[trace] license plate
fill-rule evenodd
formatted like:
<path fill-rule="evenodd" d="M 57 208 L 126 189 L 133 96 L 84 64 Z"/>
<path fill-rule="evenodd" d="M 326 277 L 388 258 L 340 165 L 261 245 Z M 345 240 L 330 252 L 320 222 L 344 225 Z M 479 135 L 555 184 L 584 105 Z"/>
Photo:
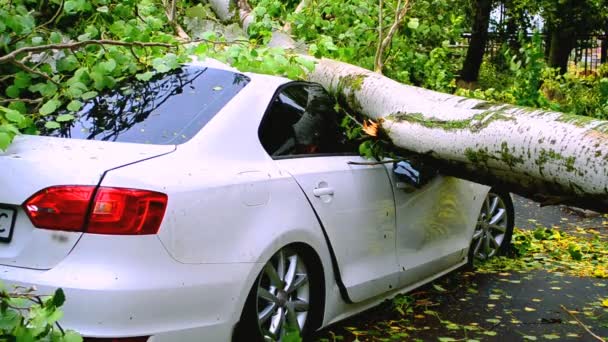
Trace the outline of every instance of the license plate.
<path fill-rule="evenodd" d="M 4 242 L 7 243 L 11 241 L 13 229 L 15 223 L 16 217 L 16 210 L 13 208 L 2 206 L 0 206 L 0 242 Z"/>

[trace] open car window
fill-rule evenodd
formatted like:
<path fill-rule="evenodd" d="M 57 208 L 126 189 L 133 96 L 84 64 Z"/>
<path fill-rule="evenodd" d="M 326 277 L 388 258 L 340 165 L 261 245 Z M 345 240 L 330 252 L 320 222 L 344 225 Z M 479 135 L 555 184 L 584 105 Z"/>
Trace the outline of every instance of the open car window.
<path fill-rule="evenodd" d="M 58 129 L 49 129 L 45 127 L 47 119 L 43 117 L 36 123 L 42 135 L 68 138 L 167 145 L 184 143 L 196 134 L 242 89 L 248 84 L 249 80 L 247 76 L 229 71 L 191 66 L 184 66 L 170 72 L 156 75 L 149 81 L 131 80 L 86 101 L 80 110 L 74 114 L 75 119 L 61 124 Z M 58 114 L 68 114 L 66 110 Z"/>
<path fill-rule="evenodd" d="M 334 109 L 335 103 L 329 94 L 318 84 L 306 83 L 291 83 L 280 89 L 267 111 L 259 130 L 260 139 L 266 151 L 274 158 L 296 157 L 310 155 L 347 154 L 352 154 L 356 150 L 349 141 L 339 125 L 342 119 L 339 113 Z"/>

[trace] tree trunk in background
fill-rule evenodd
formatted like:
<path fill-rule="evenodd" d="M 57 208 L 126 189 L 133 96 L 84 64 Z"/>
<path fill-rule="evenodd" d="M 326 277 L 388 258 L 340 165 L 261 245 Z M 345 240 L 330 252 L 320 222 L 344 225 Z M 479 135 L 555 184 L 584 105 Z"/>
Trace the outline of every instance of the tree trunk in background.
<path fill-rule="evenodd" d="M 471 39 L 461 74 L 461 80 L 469 83 L 476 82 L 479 76 L 479 71 L 482 64 L 485 51 L 489 36 L 488 32 L 490 17 L 492 9 L 492 0 L 476 0 L 475 3 L 476 12 L 475 13 Z"/>
<path fill-rule="evenodd" d="M 554 29 L 551 35 L 551 43 L 549 57 L 549 66 L 553 68 L 559 68 L 561 74 L 565 74 L 568 69 L 568 63 L 571 52 L 576 46 L 576 29 L 569 27 L 559 27 Z"/>
<path fill-rule="evenodd" d="M 521 42 L 520 44 L 519 37 L 520 27 L 523 28 L 523 32 L 526 33 L 527 27 L 521 22 L 523 21 L 521 18 L 522 14 L 517 11 L 514 5 L 513 1 L 507 1 L 505 5 L 505 10 L 506 14 L 505 19 L 506 22 L 505 29 L 507 37 L 506 41 L 508 41 L 509 47 L 513 53 L 517 53 L 518 54 L 521 47 Z"/>

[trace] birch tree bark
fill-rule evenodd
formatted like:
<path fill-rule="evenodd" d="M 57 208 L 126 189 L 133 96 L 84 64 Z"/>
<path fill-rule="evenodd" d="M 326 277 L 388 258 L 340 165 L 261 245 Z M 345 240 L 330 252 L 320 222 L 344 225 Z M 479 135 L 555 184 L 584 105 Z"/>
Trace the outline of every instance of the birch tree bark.
<path fill-rule="evenodd" d="M 309 76 L 310 80 L 321 84 L 352 110 L 381 123 L 394 146 L 407 153 L 414 153 L 434 161 L 441 169 L 442 173 L 493 186 L 497 186 L 548 205 L 563 203 L 608 213 L 608 122 L 578 116 L 486 102 L 436 92 L 402 84 L 376 73 L 345 63 L 321 58 Z M 245 30 L 250 22 L 249 9 L 241 4 L 239 12 Z M 289 48 L 295 45 L 289 34 L 279 32 L 283 45 Z M 227 0 L 210 0 L 214 8 L 229 8 Z"/>
<path fill-rule="evenodd" d="M 566 114 L 491 103 L 445 94 L 401 84 L 378 74 L 358 67 L 335 61 L 323 59 L 317 65 L 310 79 L 323 85 L 351 108 L 374 120 L 382 122 L 382 126 L 396 147 L 427 156 L 442 166 L 442 172 L 481 183 L 498 186 L 546 204 L 564 203 L 604 212 L 608 211 L 608 122 Z"/>

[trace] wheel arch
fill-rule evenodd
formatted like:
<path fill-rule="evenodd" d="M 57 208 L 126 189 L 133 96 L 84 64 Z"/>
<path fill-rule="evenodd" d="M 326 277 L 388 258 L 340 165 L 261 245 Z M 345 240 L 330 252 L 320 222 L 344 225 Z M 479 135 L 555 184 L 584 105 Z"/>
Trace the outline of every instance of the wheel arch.
<path fill-rule="evenodd" d="M 242 293 L 247 293 L 237 307 L 239 320 L 234 325 L 232 341 L 239 341 L 243 336 L 239 335 L 239 326 L 251 295 L 259 276 L 265 265 L 276 253 L 285 248 L 291 248 L 301 252 L 305 260 L 306 268 L 316 270 L 309 273 L 314 274 L 314 284 L 319 302 L 313 309 L 312 316 L 313 321 L 309 325 L 311 329 L 309 332 L 313 332 L 320 328 L 323 324 L 326 306 L 326 301 L 328 281 L 328 270 L 331 270 L 331 264 L 328 268 L 324 263 L 321 256 L 318 251 L 318 249 L 312 246 L 316 244 L 309 241 L 304 241 L 300 239 L 283 244 L 274 244 L 262 252 L 259 261 L 249 274 Z"/>

